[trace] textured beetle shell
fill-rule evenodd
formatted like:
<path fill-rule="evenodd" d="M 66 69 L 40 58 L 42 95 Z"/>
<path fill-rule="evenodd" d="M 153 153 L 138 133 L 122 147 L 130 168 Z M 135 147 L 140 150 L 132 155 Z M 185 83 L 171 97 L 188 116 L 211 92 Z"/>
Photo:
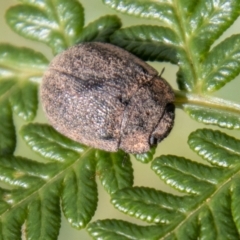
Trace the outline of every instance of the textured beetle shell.
<path fill-rule="evenodd" d="M 151 145 L 154 145 L 168 135 L 172 127 L 174 119 L 174 94 L 168 83 L 158 75 L 157 71 L 143 61 L 126 51 L 113 45 L 102 43 L 83 43 L 70 48 L 54 58 L 44 76 L 42 81 L 40 94 L 45 112 L 52 126 L 64 135 L 83 144 L 108 151 L 116 151 L 120 148 L 129 153 L 142 153 L 148 151 Z"/>

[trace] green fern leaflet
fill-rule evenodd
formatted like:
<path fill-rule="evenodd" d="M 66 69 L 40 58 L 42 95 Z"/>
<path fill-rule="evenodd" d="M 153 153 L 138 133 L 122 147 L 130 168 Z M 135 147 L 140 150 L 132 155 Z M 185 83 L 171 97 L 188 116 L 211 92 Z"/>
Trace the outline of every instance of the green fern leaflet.
<path fill-rule="evenodd" d="M 215 42 L 235 21 L 240 15 L 240 0 L 205 1 L 201 0 L 167 0 L 103 0 L 104 4 L 116 11 L 147 20 L 146 24 L 122 28 L 120 18 L 114 15 L 103 16 L 86 25 L 83 6 L 76 0 L 19 0 L 17 5 L 10 7 L 5 14 L 6 23 L 16 33 L 23 37 L 47 45 L 51 51 L 55 55 L 75 44 L 92 41 L 109 42 L 124 48 L 146 61 L 166 61 L 178 66 L 177 81 L 179 89 L 175 90 L 176 98 L 176 107 L 182 109 L 193 119 L 201 123 L 225 128 L 228 134 L 216 130 L 206 129 L 199 129 L 191 133 L 188 140 L 188 146 L 208 164 L 198 163 L 185 157 L 166 155 L 154 157 L 156 148 L 146 153 L 132 156 L 138 161 L 146 165 L 151 161 L 151 170 L 166 184 L 175 190 L 173 194 L 147 187 L 134 186 L 133 166 L 129 155 L 123 152 L 110 153 L 86 147 L 63 136 L 47 124 L 31 123 L 36 117 L 38 108 L 38 88 L 41 78 L 49 63 L 48 59 L 41 53 L 25 47 L 19 47 L 4 43 L 0 44 L 0 225 L 0 239 L 18 240 L 22 239 L 57 240 L 59 235 L 61 220 L 61 211 L 71 226 L 77 229 L 86 228 L 92 239 L 201 239 L 240 239 L 240 225 L 239 202 L 240 140 L 228 135 L 231 129 L 240 130 L 240 104 L 216 97 L 212 94 L 221 89 L 240 73 L 240 34 L 233 35 L 221 41 Z M 110 195 L 112 205 L 118 210 L 142 222 L 142 225 L 117 219 L 98 220 L 91 222 L 98 205 L 98 197 L 97 176 L 105 190 Z M 15 153 L 16 146 L 21 138 L 33 153 L 39 156 L 40 161 L 20 156 Z M 13 123 L 15 114 L 26 122 L 21 129 Z M 148 24 L 149 19 L 159 23 L 155 25 Z"/>

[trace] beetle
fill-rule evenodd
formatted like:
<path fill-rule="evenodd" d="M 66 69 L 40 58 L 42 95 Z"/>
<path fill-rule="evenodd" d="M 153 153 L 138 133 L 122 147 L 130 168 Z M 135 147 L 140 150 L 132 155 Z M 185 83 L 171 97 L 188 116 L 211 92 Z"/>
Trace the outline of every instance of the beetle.
<path fill-rule="evenodd" d="M 58 131 L 71 139 L 92 147 L 109 151 L 114 152 L 120 149 L 132 154 L 147 152 L 151 146 L 155 145 L 167 136 L 173 127 L 175 112 L 174 101 L 174 92 L 166 80 L 162 78 L 155 69 L 137 57 L 126 51 L 116 46 L 107 43 L 94 42 L 90 43 L 84 43 L 76 45 L 59 54 L 53 59 L 43 77 L 40 90 L 40 95 L 44 110 L 51 125 Z"/>

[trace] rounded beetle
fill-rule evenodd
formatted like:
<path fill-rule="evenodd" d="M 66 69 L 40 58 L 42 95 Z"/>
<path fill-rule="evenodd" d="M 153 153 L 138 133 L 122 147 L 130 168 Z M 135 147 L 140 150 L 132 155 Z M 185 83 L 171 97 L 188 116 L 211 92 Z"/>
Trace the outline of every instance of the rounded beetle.
<path fill-rule="evenodd" d="M 148 151 L 152 145 L 155 145 L 168 135 L 172 128 L 174 120 L 174 93 L 169 84 L 160 76 L 156 70 L 140 59 L 126 51 L 110 44 L 93 42 L 80 44 L 72 47 L 58 55 L 53 59 L 43 77 L 40 93 L 43 107 L 50 122 L 55 129 L 64 135 L 83 144 L 108 151 L 117 151 L 119 148 L 129 153 L 143 153 Z"/>

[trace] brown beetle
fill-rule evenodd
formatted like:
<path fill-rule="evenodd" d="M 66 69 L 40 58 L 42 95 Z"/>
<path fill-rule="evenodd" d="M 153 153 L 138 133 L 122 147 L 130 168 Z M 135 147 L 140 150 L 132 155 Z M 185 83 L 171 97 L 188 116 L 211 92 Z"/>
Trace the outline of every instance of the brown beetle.
<path fill-rule="evenodd" d="M 44 75 L 41 86 L 41 97 L 44 109 L 49 120 L 53 127 L 66 136 L 81 143 L 97 148 L 109 151 L 116 151 L 120 148 L 129 153 L 143 153 L 148 151 L 152 145 L 155 145 L 168 135 L 173 126 L 174 118 L 174 95 L 173 91 L 167 82 L 159 76 L 156 70 L 135 56 L 124 50 L 110 44 L 94 42 L 76 45 L 63 52 L 54 58 Z"/>

